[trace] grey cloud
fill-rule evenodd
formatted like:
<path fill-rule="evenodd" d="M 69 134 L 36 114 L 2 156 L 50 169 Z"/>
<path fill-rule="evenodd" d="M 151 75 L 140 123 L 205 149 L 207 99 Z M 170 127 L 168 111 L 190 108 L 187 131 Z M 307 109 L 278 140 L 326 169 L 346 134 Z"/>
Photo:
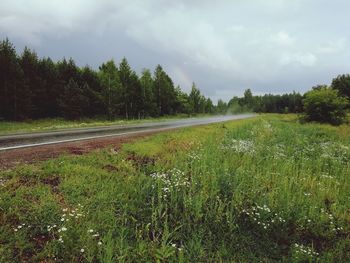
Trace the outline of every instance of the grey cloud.
<path fill-rule="evenodd" d="M 132 65 L 139 72 L 145 67 L 153 69 L 157 63 L 162 64 L 177 84 L 180 84 L 187 91 L 194 80 L 204 93 L 215 100 L 221 97 L 226 100 L 235 95 L 241 95 L 246 88 L 250 88 L 257 93 L 269 92 L 274 93 L 290 92 L 294 90 L 302 92 L 319 83 L 329 83 L 332 77 L 349 69 L 350 53 L 346 48 L 350 34 L 345 23 L 350 5 L 347 1 L 306 0 L 273 0 L 233 1 L 225 0 L 214 2 L 205 0 L 181 1 L 152 0 L 118 1 L 107 0 L 97 1 L 63 1 L 51 0 L 13 1 L 3 0 L 0 4 L 0 37 L 8 36 L 20 48 L 27 45 L 36 49 L 39 54 L 59 59 L 64 56 L 75 58 L 79 64 L 90 64 L 95 68 L 106 59 L 127 57 Z"/>

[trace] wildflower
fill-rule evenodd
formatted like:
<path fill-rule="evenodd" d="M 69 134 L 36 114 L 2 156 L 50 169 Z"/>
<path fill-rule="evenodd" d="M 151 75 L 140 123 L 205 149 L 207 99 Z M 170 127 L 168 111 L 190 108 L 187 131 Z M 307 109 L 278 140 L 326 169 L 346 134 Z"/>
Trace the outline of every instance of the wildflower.
<path fill-rule="evenodd" d="M 80 252 L 83 253 L 85 253 L 83 252 L 85 251 L 83 247 L 81 250 L 80 248 Z"/>
<path fill-rule="evenodd" d="M 97 244 L 100 246 L 101 244 L 102 246 L 102 242 L 100 240 Z"/>
<path fill-rule="evenodd" d="M 57 231 L 59 232 L 63 231 L 61 232 L 67 231 L 67 228 L 66 227 L 63 227 Z"/>
<path fill-rule="evenodd" d="M 95 230 L 91 229 L 87 231 L 90 233 L 93 233 L 94 231 Z"/>

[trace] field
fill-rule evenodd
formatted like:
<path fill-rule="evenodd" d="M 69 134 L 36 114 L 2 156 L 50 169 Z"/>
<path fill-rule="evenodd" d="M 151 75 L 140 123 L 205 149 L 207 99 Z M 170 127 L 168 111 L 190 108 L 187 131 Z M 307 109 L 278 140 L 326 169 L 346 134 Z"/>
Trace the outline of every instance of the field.
<path fill-rule="evenodd" d="M 105 149 L 79 156 L 64 156 L 38 164 L 21 166 L 0 173 L 0 262 L 40 261 L 47 262 L 203 262 L 218 262 L 222 261 L 239 262 L 350 262 L 350 126 L 346 125 L 338 127 L 314 124 L 299 124 L 294 115 L 264 115 L 255 118 L 166 132 L 125 145 L 120 149 Z"/>

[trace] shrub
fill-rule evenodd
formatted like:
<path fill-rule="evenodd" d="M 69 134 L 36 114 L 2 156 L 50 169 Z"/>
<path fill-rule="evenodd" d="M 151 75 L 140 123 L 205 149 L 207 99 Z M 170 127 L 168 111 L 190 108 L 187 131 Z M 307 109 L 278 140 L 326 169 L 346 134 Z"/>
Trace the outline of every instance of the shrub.
<path fill-rule="evenodd" d="M 328 87 L 320 87 L 320 88 L 312 90 L 306 93 L 303 101 L 304 113 L 305 113 L 304 117 L 306 121 L 314 121 L 324 123 L 328 123 L 336 125 L 343 123 L 346 117 L 348 102 L 347 98 L 340 96 L 338 90 L 333 89 Z"/>

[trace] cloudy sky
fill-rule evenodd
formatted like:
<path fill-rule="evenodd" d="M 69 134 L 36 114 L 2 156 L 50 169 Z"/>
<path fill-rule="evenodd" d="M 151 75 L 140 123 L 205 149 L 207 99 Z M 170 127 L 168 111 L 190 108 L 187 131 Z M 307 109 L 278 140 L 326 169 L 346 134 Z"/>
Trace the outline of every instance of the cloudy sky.
<path fill-rule="evenodd" d="M 251 88 L 254 94 L 292 92 L 293 90 L 303 92 L 317 84 L 329 84 L 332 78 L 341 73 L 350 73 L 350 51 L 348 47 L 350 39 L 349 18 L 350 2 L 346 0 L 219 0 L 215 1 L 203 0 L 94 0 L 0 0 L 0 38 L 9 37 L 20 52 L 25 45 L 36 50 L 39 56 L 49 56 L 56 60 L 66 57 L 73 57 L 79 66 L 87 64 L 97 69 L 101 63 L 112 58 L 117 62 L 124 56 L 138 73 L 144 68 L 154 69 L 160 63 L 178 85 L 188 92 L 193 80 L 204 94 L 215 100 L 221 98 L 228 100 L 235 95 L 242 95 L 245 88 Z"/>

